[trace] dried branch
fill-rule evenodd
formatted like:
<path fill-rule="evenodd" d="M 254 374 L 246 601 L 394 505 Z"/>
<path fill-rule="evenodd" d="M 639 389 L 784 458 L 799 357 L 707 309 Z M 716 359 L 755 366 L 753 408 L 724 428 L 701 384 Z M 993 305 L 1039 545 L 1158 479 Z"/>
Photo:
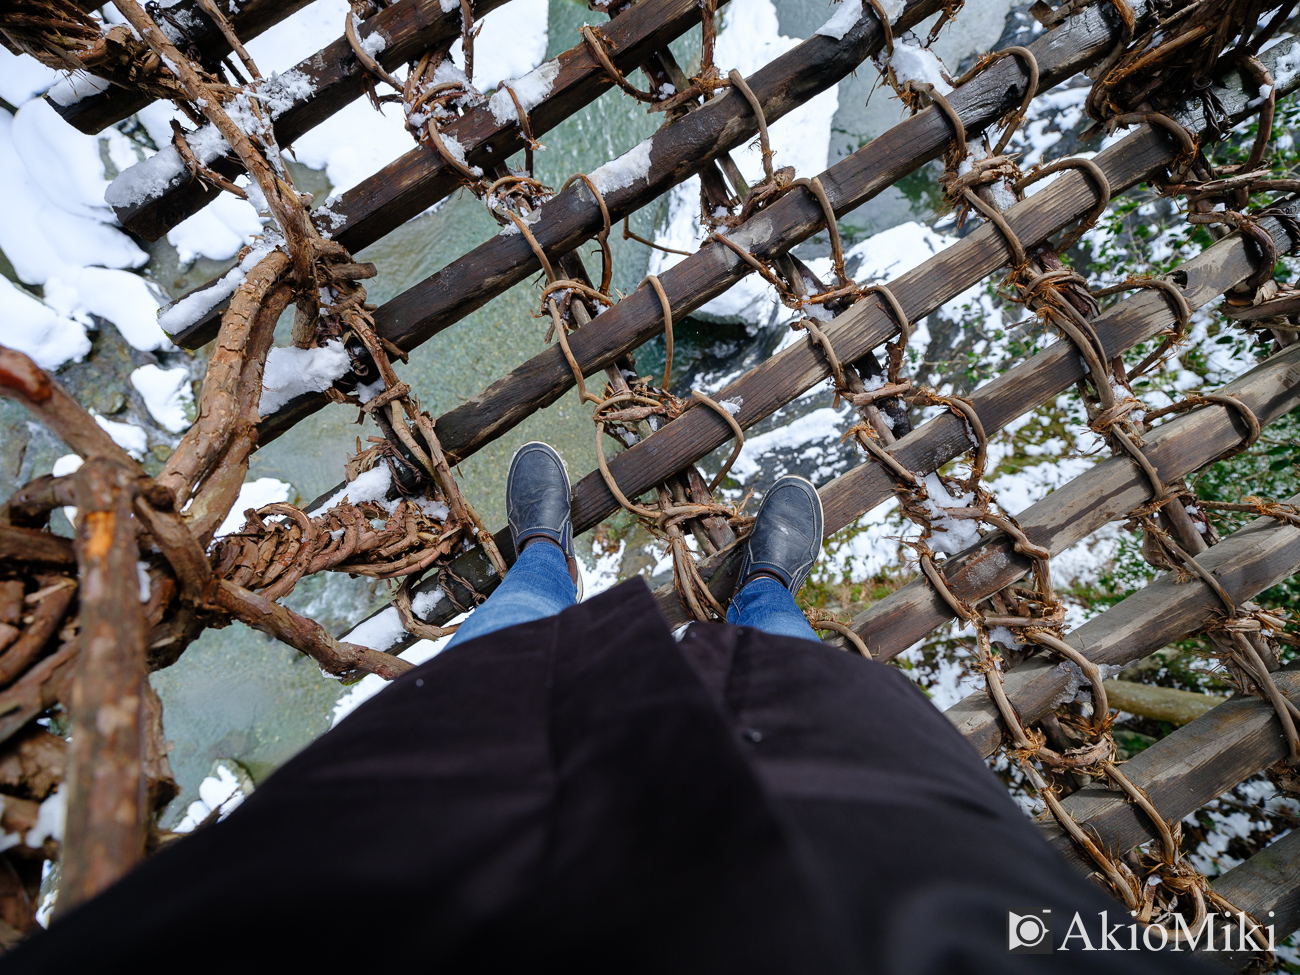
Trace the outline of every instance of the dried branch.
<path fill-rule="evenodd" d="M 146 815 L 143 774 L 144 620 L 138 595 L 136 522 L 131 518 L 136 482 L 130 469 L 92 457 L 75 473 L 77 502 L 80 514 L 76 544 L 81 581 L 79 651 L 69 708 L 71 721 L 66 842 L 63 853 L 58 908 L 60 915 L 103 890 L 127 872 L 144 854 Z"/>
<path fill-rule="evenodd" d="M 334 640 L 319 624 L 232 582 L 221 580 L 216 589 L 216 602 L 234 617 L 253 627 L 274 637 L 315 659 L 328 674 L 345 679 L 352 679 L 366 673 L 373 673 L 391 681 L 415 666 L 402 659 L 371 649 Z"/>

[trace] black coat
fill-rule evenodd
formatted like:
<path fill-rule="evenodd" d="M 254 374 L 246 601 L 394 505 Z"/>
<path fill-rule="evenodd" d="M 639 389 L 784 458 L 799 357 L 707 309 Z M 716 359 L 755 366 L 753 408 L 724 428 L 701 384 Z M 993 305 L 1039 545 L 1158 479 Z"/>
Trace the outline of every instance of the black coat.
<path fill-rule="evenodd" d="M 1064 921 L 1078 909 L 1096 940 L 1097 912 L 1109 910 L 1111 925 L 1130 920 L 1122 906 L 1065 866 L 944 716 L 898 671 L 831 648 L 726 625 L 694 626 L 675 643 L 644 584 L 635 580 L 553 617 L 514 627 L 453 648 L 407 674 L 281 768 L 227 819 L 165 849 L 108 891 L 16 950 L 0 966 L 6 972 L 139 971 L 162 964 L 180 971 L 423 971 L 448 972 L 755 973 L 1093 971 L 1187 971 L 1187 954 L 1056 951 L 1052 956 L 1007 954 L 1007 913 L 1053 909 L 1060 943 Z"/>

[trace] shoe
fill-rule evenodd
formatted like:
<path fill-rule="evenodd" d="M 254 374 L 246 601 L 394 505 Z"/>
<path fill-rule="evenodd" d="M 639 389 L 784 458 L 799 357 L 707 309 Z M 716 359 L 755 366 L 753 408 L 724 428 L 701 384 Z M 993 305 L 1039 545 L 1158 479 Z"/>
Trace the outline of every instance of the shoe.
<path fill-rule="evenodd" d="M 512 458 L 507 476 L 506 495 L 507 516 L 516 554 L 521 553 L 526 542 L 533 538 L 544 537 L 556 543 L 564 552 L 580 600 L 582 595 L 581 579 L 573 549 L 573 527 L 571 515 L 571 489 L 567 468 L 558 453 L 546 443 L 530 442 L 519 448 Z"/>
<path fill-rule="evenodd" d="M 791 593 L 796 593 L 803 584 L 820 553 L 823 538 L 824 516 L 820 498 L 812 483 L 803 477 L 788 475 L 779 479 L 763 499 L 747 542 L 739 576 L 738 591 L 755 572 L 762 571 L 777 576 Z"/>

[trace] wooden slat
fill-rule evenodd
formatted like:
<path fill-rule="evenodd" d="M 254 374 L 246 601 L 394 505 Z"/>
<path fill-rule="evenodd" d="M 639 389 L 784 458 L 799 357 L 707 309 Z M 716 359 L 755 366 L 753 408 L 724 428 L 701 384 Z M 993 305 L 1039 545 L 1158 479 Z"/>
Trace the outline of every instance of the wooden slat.
<path fill-rule="evenodd" d="M 300 72 L 310 81 L 312 94 L 297 100 L 275 119 L 274 128 L 279 145 L 287 145 L 364 93 L 366 76 L 343 33 L 343 23 L 339 23 L 340 37 L 323 49 L 297 64 L 293 70 Z M 364 21 L 357 33 L 362 40 L 379 31 L 388 41 L 375 59 L 389 71 L 432 47 L 460 35 L 462 19 L 459 6 L 445 13 L 439 0 L 400 0 Z M 161 192 L 128 206 L 113 208 L 123 226 L 148 240 L 156 240 L 179 222 L 195 213 L 222 192 L 185 173 Z M 214 169 L 232 179 L 244 172 L 237 162 L 227 156 L 213 164 Z M 480 16 L 501 5 L 507 0 L 476 0 L 475 15 Z"/>
<path fill-rule="evenodd" d="M 93 134 L 140 111 L 154 100 L 152 96 L 139 90 L 110 86 L 107 90 L 84 98 L 65 106 L 47 98 L 52 108 L 68 122 L 82 132 Z M 247 42 L 307 5 L 311 0 L 246 0 L 228 19 L 241 41 Z M 196 46 L 208 59 L 219 60 L 232 52 L 224 36 L 192 0 L 182 0 L 169 8 L 169 13 L 197 25 L 190 34 Z M 91 8 L 98 4 L 86 4 Z"/>
<path fill-rule="evenodd" d="M 1058 554 L 1106 523 L 1117 518 L 1147 500 L 1149 488 L 1137 465 L 1128 459 L 1108 458 L 1016 516 L 1030 540 Z M 1244 431 L 1235 412 L 1217 405 L 1203 408 L 1162 425 L 1151 436 L 1144 452 L 1165 478 L 1172 479 L 1195 470 L 1241 440 Z M 888 660 L 953 617 L 946 605 L 925 581 L 916 579 L 856 617 L 852 624 L 879 660 Z M 970 603 L 989 596 L 1026 575 L 1030 567 L 999 531 L 945 563 L 945 573 L 953 592 Z M 1300 347 L 1300 343 L 1271 358 L 1222 390 L 1238 397 L 1266 424 L 1300 404 Z M 484 556 L 475 548 L 454 560 L 451 571 L 481 592 L 490 592 L 498 582 Z M 455 614 L 450 604 L 441 602 L 427 621 L 440 624 Z M 508 529 L 503 528 L 494 535 L 504 554 L 513 552 Z M 470 593 L 456 582 L 449 593 L 462 605 L 470 605 Z M 417 591 L 436 590 L 438 582 L 431 580 L 416 587 Z M 391 649 L 395 653 L 415 641 L 405 640 Z"/>
<path fill-rule="evenodd" d="M 318 225 L 350 250 L 357 252 L 456 190 L 462 182 L 437 153 L 421 147 L 415 147 L 344 193 L 331 203 L 328 222 L 317 216 Z M 699 21 L 698 6 L 687 0 L 642 0 L 600 28 L 609 41 L 612 62 L 627 72 Z M 611 80 L 583 42 L 552 59 L 559 69 L 549 94 L 529 114 L 530 128 L 539 137 L 611 88 Z M 485 103 L 446 125 L 441 131 L 456 139 L 465 151 L 468 163 L 488 168 L 524 147 L 520 128 L 513 119 L 500 123 Z M 196 348 L 215 337 L 224 301 L 205 317 L 171 337 L 185 348 Z M 216 285 L 215 279 L 194 290 L 191 295 Z"/>
<path fill-rule="evenodd" d="M 1016 516 L 1030 539 L 1056 555 L 1082 540 L 1102 525 L 1119 518 L 1148 500 L 1151 488 L 1133 461 L 1114 456 L 1096 465 Z M 1149 438 L 1143 452 L 1168 482 L 1210 463 L 1217 455 L 1239 443 L 1246 430 L 1234 411 L 1217 406 L 1196 410 L 1158 428 Z M 927 583 L 915 580 L 861 613 L 851 624 L 878 656 L 887 660 L 953 617 Z M 1007 538 L 998 531 L 945 564 L 945 575 L 960 598 L 975 601 L 1001 589 L 1027 574 L 1029 563 L 1013 551 Z M 1300 344 L 1276 355 L 1222 390 L 1240 396 L 1265 425 L 1300 404 Z"/>
<path fill-rule="evenodd" d="M 1199 579 L 1179 582 L 1176 575 L 1164 574 L 1063 638 L 1099 666 L 1124 667 L 1222 617 L 1224 610 L 1206 583 Z M 1208 569 L 1239 604 L 1294 573 L 1300 562 L 1300 529 L 1271 518 L 1258 518 L 1196 557 L 1199 564 Z M 1069 685 L 1071 677 L 1056 658 L 1034 657 L 1003 675 L 1006 693 L 1027 725 L 1043 717 Z M 944 712 L 983 757 L 994 753 L 1002 738 L 1002 727 L 996 710 L 981 688 Z M 1045 533 L 1039 516 L 1035 516 L 1033 537 Z M 1199 432 L 1194 425 L 1183 432 L 1184 438 Z"/>
<path fill-rule="evenodd" d="M 931 159 L 947 142 L 945 123 L 929 108 L 881 136 L 820 176 L 822 180 L 840 179 L 837 211 L 855 208 L 901 176 L 897 162 L 889 163 L 897 146 L 907 146 Z M 519 419 L 553 399 L 536 381 L 539 362 L 554 355 L 549 349 L 487 388 L 483 393 L 438 418 L 439 434 L 454 457 L 462 459 L 505 430 L 505 425 L 475 434 L 467 431 L 485 411 L 515 411 Z M 1106 53 L 1112 43 L 1106 21 L 1090 7 L 1058 28 L 1060 42 L 1041 37 L 1032 47 L 1041 64 L 1040 88 L 1068 75 Z M 1008 77 L 999 76 L 997 68 L 957 89 L 950 97 L 972 135 L 1000 116 L 1009 100 L 1017 104 L 1028 78 L 1013 70 L 1020 60 L 1006 59 L 998 63 Z M 580 190 L 587 196 L 585 233 L 600 229 L 599 209 L 580 185 L 545 206 L 535 229 L 540 244 L 556 253 L 580 241 L 562 235 L 564 226 L 580 219 L 572 214 Z M 487 257 L 492 248 L 514 247 L 520 268 L 537 270 L 529 248 L 517 237 L 498 237 L 474 250 L 475 263 L 464 265 L 456 276 L 445 273 L 462 262 L 456 262 L 427 280 L 445 279 L 445 287 L 480 288 L 473 266 L 494 263 Z M 760 220 L 776 220 L 773 233 L 791 245 L 824 227 L 820 208 L 814 205 L 795 227 L 779 215 L 792 196 L 765 211 Z M 265 440 L 325 402 L 326 398 L 313 394 L 296 399 L 259 427 Z M 609 333 L 635 326 L 635 308 L 628 304 L 645 289 L 641 289 L 600 316 L 598 328 Z M 701 303 L 671 287 L 679 268 L 661 274 L 678 320 Z M 643 200 L 627 201 L 631 188 L 608 194 L 606 201 L 616 219 L 623 208 L 635 209 Z M 663 328 L 658 297 L 651 294 L 654 311 L 642 315 L 653 328 Z M 747 274 L 750 267 L 734 259 L 725 287 Z M 649 181 L 656 193 L 664 180 L 655 178 L 661 135 L 656 136 L 656 158 Z M 711 261 L 716 255 L 707 249 L 683 262 Z M 662 168 L 677 177 L 680 164 L 667 159 Z M 688 141 L 683 148 L 683 163 L 693 158 Z M 733 261 L 734 255 L 723 249 L 723 260 Z M 559 205 L 568 205 L 571 211 L 555 210 Z M 322 496 L 333 496 L 342 484 Z"/>
<path fill-rule="evenodd" d="M 512 285 L 538 268 L 529 248 L 515 236 L 489 242 L 386 305 L 378 315 L 382 334 L 408 350 L 503 290 L 496 281 Z M 437 420 L 452 454 L 462 459 L 537 410 L 557 400 L 573 383 L 561 354 L 551 347 Z M 631 212 L 695 171 L 708 159 L 753 135 L 752 113 L 728 94 L 656 133 L 649 180 L 606 195 L 612 214 Z M 950 130 L 942 115 L 931 107 L 894 127 L 820 175 L 838 216 L 855 208 L 923 164 L 939 156 L 950 141 Z M 663 324 L 660 301 L 652 289 L 642 286 L 581 331 L 584 371 L 589 374 L 660 333 Z M 1044 84 L 1052 84 L 1092 64 L 1111 49 L 1115 35 L 1100 8 L 1088 8 L 1030 46 L 1039 60 Z M 751 268 L 722 245 L 710 245 L 660 276 L 677 321 L 751 272 Z M 1028 79 L 1017 59 L 1007 58 L 948 96 L 972 136 L 1020 102 Z M 585 187 L 576 186 L 542 208 L 542 218 L 531 228 L 547 252 L 558 254 L 577 245 L 601 228 L 599 210 Z M 755 251 L 771 258 L 825 228 L 821 208 L 803 192 L 793 192 L 748 223 L 748 228 L 764 227 L 769 239 Z M 831 39 L 816 36 L 775 62 L 749 80 L 770 121 L 777 116 L 775 97 L 789 94 L 778 84 L 789 64 L 808 65 L 801 51 L 827 48 Z M 263 443 L 329 401 L 325 395 L 313 394 L 292 401 L 260 425 Z M 917 4 L 917 13 L 929 11 L 928 5 Z M 874 36 L 872 50 L 882 42 Z"/>
<path fill-rule="evenodd" d="M 1254 696 L 1243 696 L 1232 699 L 1174 732 L 1124 763 L 1124 774 L 1145 792 L 1162 815 L 1171 822 L 1182 818 L 1286 755 L 1285 739 L 1272 706 Z M 1126 851 L 1158 836 L 1143 812 L 1120 792 L 1094 782 L 1064 799 L 1062 804 L 1085 828 L 1101 839 L 1104 850 Z M 1064 832 L 1054 823 L 1043 827 L 1051 845 L 1082 870 L 1093 868 Z M 1272 675 L 1279 689 L 1293 701 L 1300 702 L 1300 673 L 1289 667 Z"/>
<path fill-rule="evenodd" d="M 1212 889 L 1238 908 L 1274 928 L 1274 945 L 1278 944 L 1300 928 L 1300 831 L 1294 829 L 1264 849 L 1211 882 Z M 1250 953 L 1236 952 L 1198 952 L 1200 959 L 1224 971 L 1240 971 L 1256 957 Z"/>

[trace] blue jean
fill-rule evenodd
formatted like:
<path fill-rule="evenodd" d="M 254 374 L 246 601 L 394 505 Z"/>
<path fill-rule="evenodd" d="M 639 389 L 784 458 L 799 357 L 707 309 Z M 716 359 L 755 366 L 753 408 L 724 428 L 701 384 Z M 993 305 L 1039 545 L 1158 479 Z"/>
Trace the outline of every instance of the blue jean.
<path fill-rule="evenodd" d="M 556 545 L 540 542 L 525 547 L 502 583 L 485 602 L 474 610 L 449 642 L 448 647 L 521 623 L 553 615 L 576 603 L 576 588 L 569 575 L 566 558 Z M 797 607 L 791 593 L 773 579 L 760 577 L 745 585 L 733 599 L 727 615 L 728 622 L 757 629 L 771 634 L 813 640 L 819 639 Z"/>
<path fill-rule="evenodd" d="M 484 603 L 473 611 L 448 643 L 447 648 L 511 626 L 556 614 L 576 603 L 576 587 L 569 574 L 566 557 L 558 546 L 543 540 L 525 547 L 503 581 Z"/>
<path fill-rule="evenodd" d="M 750 627 L 773 635 L 793 637 L 821 642 L 803 614 L 798 608 L 793 596 L 784 586 L 771 577 L 761 576 L 747 583 L 733 597 L 727 613 L 727 621 L 732 624 Z"/>

